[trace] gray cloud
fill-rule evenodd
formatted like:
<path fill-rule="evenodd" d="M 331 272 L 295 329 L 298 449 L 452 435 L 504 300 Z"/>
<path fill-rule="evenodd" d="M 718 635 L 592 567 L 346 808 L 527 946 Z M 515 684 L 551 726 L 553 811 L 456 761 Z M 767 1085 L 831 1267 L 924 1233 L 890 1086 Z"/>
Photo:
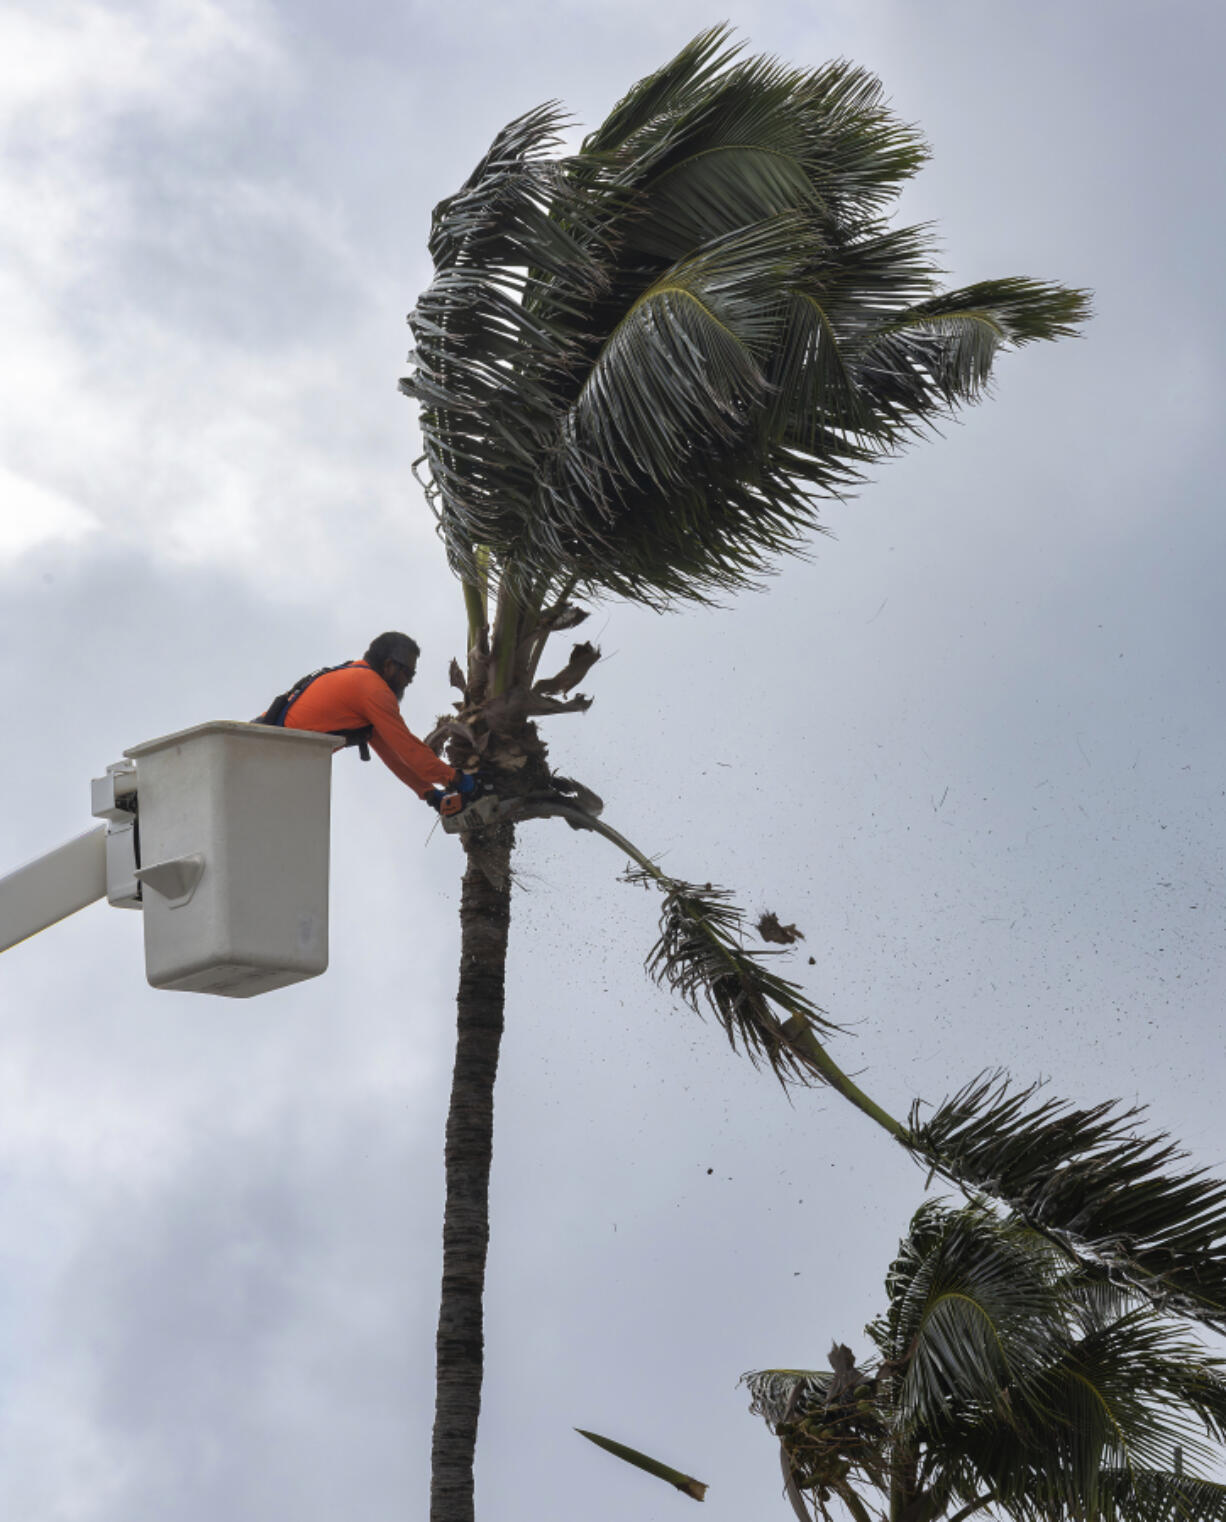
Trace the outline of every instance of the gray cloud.
<path fill-rule="evenodd" d="M 1224 1156 L 1216 1095 L 1223 979 L 1221 365 L 1215 173 L 1222 19 L 1211 6 L 1115 7 L 1109 29 L 1090 7 L 835 5 L 818 14 L 765 0 L 738 17 L 756 46 L 807 63 L 844 53 L 880 70 L 900 112 L 924 124 L 936 156 L 906 200 L 909 218 L 937 220 L 954 280 L 1021 271 L 1095 286 L 1098 315 L 1084 340 L 1006 359 L 995 399 L 828 512 L 835 540 L 732 609 L 667 618 L 602 609 L 592 714 L 556 725 L 554 755 L 606 795 L 611 819 L 677 871 L 728 883 L 753 908 L 775 907 L 809 936 L 791 970 L 848 1029 L 839 1050 L 872 1093 L 897 1110 L 1001 1061 L 1074 1097 L 1140 1096 L 1210 1164 Z M 427 652 L 405 712 L 419 727 L 448 704 L 445 665 L 463 635 L 458 600 L 408 468 L 415 449 L 410 408 L 395 395 L 431 204 L 456 186 L 505 119 L 557 95 L 587 124 L 710 17 L 691 5 L 467 9 L 175 3 L 10 12 L 0 185 L 19 231 L 0 250 L 0 299 L 9 318 L 0 454 L 0 689 L 8 706 L 5 855 L 14 863 L 88 826 L 84 784 L 125 746 L 210 716 L 245 716 L 307 667 L 356 654 L 377 627 L 408 626 Z M 247 1005 L 155 994 L 142 984 L 137 918 L 100 907 L 6 955 L 0 968 L 0 1509 L 17 1516 L 124 1519 L 400 1517 L 424 1498 L 458 861 L 392 778 L 347 756 L 335 765 L 332 968 L 324 979 Z M 642 978 L 654 901 L 616 882 L 617 854 L 546 823 L 525 833 L 499 1102 L 480 1500 L 501 1516 L 663 1517 L 675 1498 L 572 1436 L 582 1424 L 661 1454 L 713 1482 L 708 1506 L 731 1520 L 780 1504 L 772 1447 L 733 1387 L 743 1367 L 819 1359 L 834 1334 L 855 1344 L 922 1178 L 833 1100 L 780 1094 Z"/>

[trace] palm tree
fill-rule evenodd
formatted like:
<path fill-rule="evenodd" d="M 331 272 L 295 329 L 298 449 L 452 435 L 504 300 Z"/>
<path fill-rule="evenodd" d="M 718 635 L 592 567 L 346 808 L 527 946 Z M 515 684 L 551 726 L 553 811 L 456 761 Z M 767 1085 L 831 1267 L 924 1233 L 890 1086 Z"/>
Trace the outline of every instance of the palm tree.
<path fill-rule="evenodd" d="M 1021 1522 L 1213 1522 L 1226 1516 L 1226 1487 L 1207 1473 L 1221 1467 L 1226 1431 L 1226 1363 L 1187 1334 L 1180 1321 L 1096 1264 L 1082 1260 L 1014 1215 L 972 1201 L 956 1209 L 936 1200 L 917 1211 L 886 1278 L 887 1309 L 866 1328 L 876 1356 L 861 1370 L 846 1345 L 833 1347 L 830 1371 L 768 1370 L 745 1375 L 753 1412 L 764 1417 L 780 1440 L 785 1489 L 800 1522 L 829 1517 L 834 1500 L 857 1522 L 962 1522 L 980 1512 Z"/>
<path fill-rule="evenodd" d="M 600 655 L 583 641 L 553 677 L 537 675 L 550 636 L 577 627 L 591 603 L 611 596 L 665 609 L 751 587 L 820 528 L 820 500 L 853 490 L 870 464 L 891 455 L 982 394 L 1001 350 L 1072 333 L 1088 311 L 1085 293 L 1017 277 L 941 292 L 927 234 L 887 222 L 894 199 L 927 157 L 920 135 L 889 112 L 876 79 L 845 62 L 805 72 L 763 57 L 742 58 L 721 27 L 700 35 L 663 68 L 635 86 L 574 154 L 556 155 L 566 120 L 552 105 L 529 112 L 502 130 L 463 187 L 435 209 L 429 243 L 436 275 L 409 318 L 416 345 L 402 389 L 421 404 L 423 483 L 468 614 L 466 662 L 451 664 L 458 711 L 433 736 L 457 765 L 481 761 L 501 800 L 466 831 L 457 1052 L 446 1147 L 446 1203 L 431 1515 L 434 1522 L 472 1519 L 472 1465 L 482 1377 L 482 1303 L 494 1081 L 502 1022 L 515 824 L 550 814 L 607 836 L 666 894 L 655 971 L 693 1003 L 710 1005 L 731 1039 L 783 1077 L 827 1081 L 900 1138 L 907 1133 L 836 1068 L 816 1037 L 833 1029 L 813 1003 L 744 944 L 741 915 L 722 893 L 672 878 L 601 820 L 595 793 L 551 771 L 535 719 L 588 707 L 576 689 Z"/>

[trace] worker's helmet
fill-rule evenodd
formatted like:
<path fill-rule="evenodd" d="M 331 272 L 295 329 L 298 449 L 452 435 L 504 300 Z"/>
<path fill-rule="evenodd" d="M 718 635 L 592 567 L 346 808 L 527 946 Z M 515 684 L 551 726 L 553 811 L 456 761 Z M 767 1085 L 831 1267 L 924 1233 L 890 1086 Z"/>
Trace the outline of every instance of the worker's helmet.
<path fill-rule="evenodd" d="M 379 635 L 372 642 L 365 656 L 366 661 L 378 671 L 387 660 L 394 661 L 410 670 L 415 669 L 420 653 L 418 645 L 412 638 L 402 632 L 390 631 Z"/>

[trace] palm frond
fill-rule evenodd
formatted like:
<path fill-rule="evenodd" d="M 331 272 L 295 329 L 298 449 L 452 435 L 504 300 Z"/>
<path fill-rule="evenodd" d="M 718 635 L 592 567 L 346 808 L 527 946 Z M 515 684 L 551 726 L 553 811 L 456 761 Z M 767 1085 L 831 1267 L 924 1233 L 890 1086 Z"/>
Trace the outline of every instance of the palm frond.
<path fill-rule="evenodd" d="M 665 1481 L 683 1493 L 698 1501 L 704 1500 L 708 1486 L 693 1477 L 624 1444 L 587 1430 L 575 1428 L 577 1432 L 595 1445 L 635 1467 Z"/>
<path fill-rule="evenodd" d="M 1211 1377 L 1214 1360 L 1145 1308 L 1072 1342 L 1045 1376 L 1043 1389 L 1044 1435 L 1047 1483 L 1053 1491 L 1062 1490 L 1068 1503 L 1096 1503 L 1104 1465 L 1171 1470 L 1177 1446 L 1192 1470 L 1213 1464 L 1216 1455 L 1196 1410 L 1178 1396 L 1178 1379 L 1172 1380 L 1174 1357 L 1184 1360 L 1188 1375 L 1203 1365 Z"/>
<path fill-rule="evenodd" d="M 983 1075 L 937 1107 L 926 1120 L 914 1105 L 905 1144 L 916 1158 L 969 1191 L 999 1200 L 1074 1256 L 1102 1266 L 1116 1282 L 1127 1284 L 1155 1306 L 1226 1330 L 1226 1185 L 1201 1170 L 1180 1171 L 1176 1165 L 1185 1157 L 1163 1133 L 1147 1136 L 1136 1130 L 1146 1111 L 1109 1102 L 1082 1109 L 1058 1099 L 1039 1100 L 1039 1084 L 1017 1091 L 998 1075 Z"/>
<path fill-rule="evenodd" d="M 623 484 L 649 483 L 656 491 L 687 485 L 691 457 L 714 447 L 734 445 L 750 412 L 764 401 L 767 387 L 763 366 L 773 348 L 782 315 L 776 291 L 779 273 L 795 255 L 798 226 L 792 217 L 778 217 L 765 224 L 736 232 L 667 268 L 643 290 L 601 345 L 562 426 L 562 449 L 551 472 L 557 491 L 587 504 L 576 488 L 585 488 L 597 504 L 607 503 L 606 518 L 616 520 L 618 493 Z M 584 520 L 577 516 L 564 526 L 581 531 Z"/>
<path fill-rule="evenodd" d="M 826 1402 L 832 1376 L 830 1371 L 795 1369 L 769 1369 L 743 1373 L 738 1383 L 746 1386 L 750 1394 L 750 1413 L 761 1417 L 773 1427 L 786 1420 L 798 1409 Z"/>
<path fill-rule="evenodd" d="M 900 1425 L 932 1435 L 953 1422 L 1001 1421 L 1010 1426 L 1024 1419 L 1056 1354 L 1064 1295 L 1051 1250 L 1013 1223 L 977 1206 L 954 1210 L 938 1199 L 920 1208 L 886 1278 L 889 1306 L 886 1316 L 868 1328 L 887 1362 L 901 1369 L 893 1398 Z"/>
<path fill-rule="evenodd" d="M 557 431 L 556 381 L 579 361 L 577 338 L 565 319 L 590 301 L 606 277 L 598 256 L 605 208 L 594 186 L 578 194 L 562 162 L 549 157 L 567 120 L 549 105 L 524 115 L 503 129 L 461 190 L 434 208 L 430 246 L 437 274 L 408 319 L 416 344 L 401 390 L 421 403 L 429 495 L 439 517 L 452 566 L 463 578 L 477 579 L 477 546 L 505 541 L 535 501 L 540 459 Z M 535 310 L 529 295 L 544 285 L 550 289 L 549 313 Z"/>
<path fill-rule="evenodd" d="M 587 156 L 608 155 L 623 147 L 632 137 L 660 119 L 667 119 L 694 98 L 730 64 L 741 50 L 741 45 L 730 42 L 731 28 L 725 23 L 700 32 L 669 63 L 637 83 L 613 109 L 602 125 L 585 139 L 582 152 Z"/>
<path fill-rule="evenodd" d="M 863 388 L 894 421 L 920 421 L 950 411 L 958 402 L 978 400 L 988 382 L 994 360 L 1003 347 L 1074 335 L 1089 313 L 1087 294 L 1027 279 L 1017 278 L 981 282 L 958 291 L 946 292 L 896 313 L 864 334 L 850 357 L 851 370 Z"/>
<path fill-rule="evenodd" d="M 814 1060 L 803 1037 L 839 1030 L 797 985 L 771 971 L 766 960 L 780 953 L 750 950 L 743 944 L 748 925 L 746 914 L 731 902 L 731 895 L 724 889 L 689 883 L 641 868 L 628 869 L 624 880 L 664 891 L 659 938 L 647 959 L 647 969 L 657 982 L 682 998 L 697 1014 L 709 1010 L 721 1025 L 733 1049 L 745 1051 L 755 1066 L 765 1062 L 780 1081 L 805 1085 L 824 1080 L 826 1074 Z"/>
<path fill-rule="evenodd" d="M 1104 1473 L 1100 1481 L 1100 1515 L 1103 1522 L 1226 1522 L 1226 1486 L 1216 1481 L 1187 1477 L 1166 1472 L 1132 1468 L 1121 1468 Z"/>

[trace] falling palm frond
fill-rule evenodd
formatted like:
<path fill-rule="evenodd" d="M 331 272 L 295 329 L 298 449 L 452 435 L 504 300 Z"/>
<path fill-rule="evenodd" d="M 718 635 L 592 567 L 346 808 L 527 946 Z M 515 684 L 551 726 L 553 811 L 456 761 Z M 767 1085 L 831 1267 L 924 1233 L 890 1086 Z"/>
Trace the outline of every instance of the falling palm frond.
<path fill-rule="evenodd" d="M 667 1482 L 681 1492 L 698 1501 L 703 1501 L 708 1488 L 706 1484 L 626 1445 L 590 1431 L 575 1428 L 578 1433 L 597 1446 L 637 1468 Z"/>
<path fill-rule="evenodd" d="M 798 1037 L 798 1028 L 814 1036 L 839 1030 L 797 985 L 771 971 L 765 959 L 779 953 L 750 950 L 743 944 L 748 920 L 727 891 L 708 884 L 700 886 L 638 868 L 627 871 L 626 881 L 659 887 L 665 896 L 660 917 L 660 937 L 646 960 L 649 973 L 662 985 L 678 995 L 698 1014 L 707 1008 L 721 1025 L 733 1049 L 745 1051 L 755 1066 L 764 1061 L 782 1082 L 810 1083 L 824 1076 Z"/>

